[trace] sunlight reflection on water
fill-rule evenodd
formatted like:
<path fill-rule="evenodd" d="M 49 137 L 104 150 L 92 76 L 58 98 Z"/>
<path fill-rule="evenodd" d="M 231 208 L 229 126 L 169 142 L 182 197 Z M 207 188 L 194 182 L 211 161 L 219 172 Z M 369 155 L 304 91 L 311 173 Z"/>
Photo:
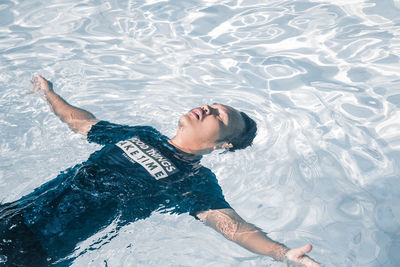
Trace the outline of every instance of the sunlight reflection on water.
<path fill-rule="evenodd" d="M 53 115 L 41 99 L 24 93 L 31 88 L 30 79 L 33 74 L 40 73 L 52 80 L 57 91 L 68 101 L 93 112 L 98 118 L 126 124 L 151 124 L 172 138 L 179 115 L 204 103 L 221 102 L 232 105 L 248 113 L 257 120 L 260 130 L 253 147 L 230 154 L 220 155 L 216 153 L 204 158 L 203 163 L 216 173 L 228 201 L 245 219 L 257 225 L 288 246 L 297 246 L 309 242 L 315 246 L 311 256 L 328 266 L 395 266 L 398 262 L 400 218 L 399 200 L 400 154 L 400 72 L 399 0 L 307 1 L 218 1 L 52 1 L 45 4 L 39 1 L 6 1 L 0 3 L 0 137 L 0 194 L 2 202 L 14 200 L 54 177 L 62 170 L 84 160 L 98 147 L 73 134 Z M 143 265 L 150 266 L 182 265 L 199 266 L 256 266 L 275 263 L 241 249 L 186 215 L 170 216 L 156 214 L 150 218 L 127 226 L 110 243 L 79 256 L 74 265 L 98 266 L 107 263 L 111 266 Z M 90 246 L 91 240 L 86 240 L 81 247 Z"/>

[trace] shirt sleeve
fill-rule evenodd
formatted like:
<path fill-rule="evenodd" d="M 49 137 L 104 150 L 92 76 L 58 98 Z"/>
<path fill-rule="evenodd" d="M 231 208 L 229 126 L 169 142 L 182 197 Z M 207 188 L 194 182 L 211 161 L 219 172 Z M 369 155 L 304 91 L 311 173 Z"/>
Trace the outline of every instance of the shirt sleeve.
<path fill-rule="evenodd" d="M 189 210 L 189 214 L 193 216 L 198 219 L 196 215 L 200 212 L 208 210 L 216 209 L 220 209 L 231 208 L 229 204 L 225 199 L 223 195 L 222 190 L 217 181 L 215 174 L 205 167 L 201 167 L 197 175 L 200 181 L 192 189 L 191 196 L 192 204 Z"/>
<path fill-rule="evenodd" d="M 133 126 L 123 125 L 112 123 L 105 121 L 100 121 L 93 125 L 88 133 L 87 138 L 88 142 L 93 142 L 101 145 L 114 144 L 122 140 L 125 140 L 134 136 L 140 134 L 144 132 L 153 132 L 154 128 L 147 126 Z"/>

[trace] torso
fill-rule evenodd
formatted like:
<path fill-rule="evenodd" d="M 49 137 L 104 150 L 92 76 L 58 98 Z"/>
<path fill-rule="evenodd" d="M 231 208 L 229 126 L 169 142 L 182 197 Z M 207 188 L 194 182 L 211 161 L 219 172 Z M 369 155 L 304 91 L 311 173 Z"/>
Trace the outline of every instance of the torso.
<path fill-rule="evenodd" d="M 121 225 L 150 216 L 153 211 L 176 213 L 183 213 L 188 212 L 193 215 L 200 211 L 209 209 L 230 207 L 223 198 L 222 192 L 212 172 L 200 165 L 200 158 L 177 150 L 168 143 L 168 139 L 157 131 L 150 127 L 124 127 L 115 130 L 123 132 L 119 138 L 107 132 L 109 125 L 100 125 L 89 136 L 89 141 L 107 140 L 106 145 L 100 150 L 92 154 L 87 161 L 63 172 L 55 179 L 44 185 L 19 201 L 21 207 L 24 211 L 25 222 L 38 237 L 44 248 L 48 251 L 50 256 L 57 257 L 70 253 L 78 242 L 85 239 L 113 221 L 117 219 Z"/>

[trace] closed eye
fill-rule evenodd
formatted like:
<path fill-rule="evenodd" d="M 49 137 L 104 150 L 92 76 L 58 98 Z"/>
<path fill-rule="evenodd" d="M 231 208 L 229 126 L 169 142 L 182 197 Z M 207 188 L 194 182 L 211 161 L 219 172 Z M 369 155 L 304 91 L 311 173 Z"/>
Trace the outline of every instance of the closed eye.
<path fill-rule="evenodd" d="M 212 105 L 213 108 L 216 112 L 216 114 L 220 120 L 224 125 L 227 125 L 228 118 L 227 117 L 226 111 L 222 109 L 220 104 L 214 103 Z"/>

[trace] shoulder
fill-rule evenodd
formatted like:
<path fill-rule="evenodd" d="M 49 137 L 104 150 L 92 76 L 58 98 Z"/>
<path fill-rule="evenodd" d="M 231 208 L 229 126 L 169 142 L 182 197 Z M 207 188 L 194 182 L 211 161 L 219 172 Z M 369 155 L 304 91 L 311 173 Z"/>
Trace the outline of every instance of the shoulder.
<path fill-rule="evenodd" d="M 201 166 L 194 174 L 194 178 L 193 180 L 196 185 L 196 189 L 193 190 L 197 192 L 201 192 L 204 194 L 216 196 L 217 195 L 221 195 L 222 193 L 222 189 L 219 184 L 218 180 L 215 174 L 209 169 L 205 167 Z"/>
<path fill-rule="evenodd" d="M 198 175 L 203 176 L 211 177 L 216 178 L 215 174 L 208 168 L 201 165 L 198 169 L 197 172 Z"/>
<path fill-rule="evenodd" d="M 216 176 L 210 169 L 200 165 L 200 166 L 196 171 L 194 174 L 205 184 L 218 184 L 218 181 Z"/>

